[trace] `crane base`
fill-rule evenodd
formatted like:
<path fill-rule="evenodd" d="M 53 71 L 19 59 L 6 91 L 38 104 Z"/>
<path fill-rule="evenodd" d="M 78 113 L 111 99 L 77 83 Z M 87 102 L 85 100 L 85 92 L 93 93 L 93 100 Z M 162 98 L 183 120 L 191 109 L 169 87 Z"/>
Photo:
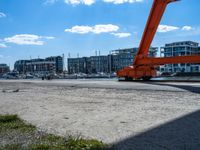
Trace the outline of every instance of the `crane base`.
<path fill-rule="evenodd" d="M 150 66 L 140 66 L 138 67 L 130 66 L 125 68 L 121 70 L 120 69 L 117 73 L 117 76 L 120 78 L 124 78 L 126 81 L 139 80 L 141 79 L 145 81 L 149 81 L 151 78 L 156 76 L 156 69 L 154 67 Z"/>

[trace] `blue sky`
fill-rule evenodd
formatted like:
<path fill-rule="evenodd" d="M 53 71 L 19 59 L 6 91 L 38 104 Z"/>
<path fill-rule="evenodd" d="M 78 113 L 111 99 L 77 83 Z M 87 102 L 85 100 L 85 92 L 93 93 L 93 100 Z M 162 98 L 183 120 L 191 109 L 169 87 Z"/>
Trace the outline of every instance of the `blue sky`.
<path fill-rule="evenodd" d="M 79 56 L 86 56 L 95 55 L 95 50 L 101 51 L 101 54 L 108 54 L 110 50 L 121 48 L 138 47 L 153 0 L 0 0 L 0 63 L 5 63 L 10 64 L 11 68 L 16 60 L 34 58 L 40 57 L 41 58 L 53 55 L 62 55 L 63 53 L 67 56 L 69 52 L 72 57 L 76 57 L 79 52 Z M 154 40 L 152 46 L 162 46 L 166 43 L 185 40 L 192 40 L 200 43 L 200 21 L 199 16 L 200 4 L 200 0 L 182 0 L 180 1 L 169 5 L 164 15 Z"/>

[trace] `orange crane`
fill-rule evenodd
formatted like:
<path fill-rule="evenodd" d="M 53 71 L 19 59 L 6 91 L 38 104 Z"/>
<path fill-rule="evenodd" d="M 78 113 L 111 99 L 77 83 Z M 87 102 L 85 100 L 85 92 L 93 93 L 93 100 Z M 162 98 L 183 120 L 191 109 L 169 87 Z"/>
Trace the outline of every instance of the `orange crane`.
<path fill-rule="evenodd" d="M 159 57 L 155 58 L 151 57 L 148 57 L 149 49 L 158 27 L 165 10 L 168 4 L 172 2 L 179 1 L 177 0 L 154 0 L 146 26 L 140 44 L 138 51 L 133 62 L 132 66 L 125 67 L 124 69 L 117 71 L 117 75 L 119 78 L 122 77 L 126 79 L 124 80 L 130 80 L 137 79 L 150 80 L 151 78 L 156 76 L 156 67 L 160 65 L 168 64 L 187 63 L 200 63 L 200 56 L 198 55 L 183 56 L 169 57 Z"/>

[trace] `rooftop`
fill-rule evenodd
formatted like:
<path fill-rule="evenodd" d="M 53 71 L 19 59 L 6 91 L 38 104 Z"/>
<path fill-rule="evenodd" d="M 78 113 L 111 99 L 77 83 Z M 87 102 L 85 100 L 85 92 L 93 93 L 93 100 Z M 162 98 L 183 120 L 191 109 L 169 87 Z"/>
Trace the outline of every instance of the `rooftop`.
<path fill-rule="evenodd" d="M 179 41 L 181 42 L 176 42 L 165 44 L 165 47 L 178 46 L 184 46 L 188 45 L 189 46 L 193 46 L 198 47 L 199 45 L 199 43 L 191 41 Z"/>

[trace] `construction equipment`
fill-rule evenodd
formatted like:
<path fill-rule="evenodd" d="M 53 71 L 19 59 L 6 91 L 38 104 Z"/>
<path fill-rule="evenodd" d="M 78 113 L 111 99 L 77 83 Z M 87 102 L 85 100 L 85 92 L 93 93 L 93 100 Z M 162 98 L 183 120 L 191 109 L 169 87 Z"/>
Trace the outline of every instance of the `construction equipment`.
<path fill-rule="evenodd" d="M 179 1 L 177 0 L 154 0 L 146 26 L 140 44 L 138 51 L 136 55 L 132 66 L 125 67 L 124 69 L 117 71 L 117 75 L 120 79 L 122 76 L 126 80 L 141 79 L 146 80 L 150 80 L 151 78 L 156 76 L 156 67 L 160 65 L 170 64 L 185 63 L 200 63 L 200 56 L 196 55 L 185 56 L 167 57 L 163 58 L 163 57 L 158 58 L 148 57 L 149 49 L 158 27 L 165 10 L 168 4 L 172 2 Z"/>

